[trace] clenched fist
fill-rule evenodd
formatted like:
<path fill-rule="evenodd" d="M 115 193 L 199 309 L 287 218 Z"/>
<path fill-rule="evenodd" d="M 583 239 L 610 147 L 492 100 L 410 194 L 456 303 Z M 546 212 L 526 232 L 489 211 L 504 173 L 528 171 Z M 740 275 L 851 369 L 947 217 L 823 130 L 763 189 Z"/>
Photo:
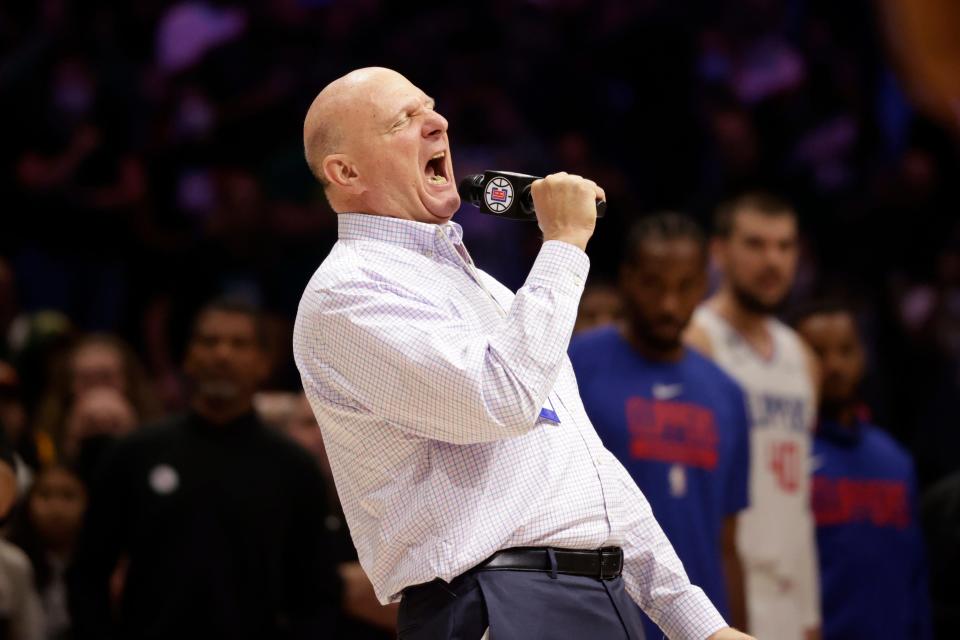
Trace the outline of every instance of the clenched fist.
<path fill-rule="evenodd" d="M 596 200 L 605 200 L 605 193 L 595 182 L 578 176 L 560 172 L 535 181 L 531 185 L 531 193 L 535 208 L 539 226 L 544 235 L 544 240 L 560 240 L 578 246 L 581 250 L 585 249 L 587 242 L 594 232 L 596 220 Z"/>

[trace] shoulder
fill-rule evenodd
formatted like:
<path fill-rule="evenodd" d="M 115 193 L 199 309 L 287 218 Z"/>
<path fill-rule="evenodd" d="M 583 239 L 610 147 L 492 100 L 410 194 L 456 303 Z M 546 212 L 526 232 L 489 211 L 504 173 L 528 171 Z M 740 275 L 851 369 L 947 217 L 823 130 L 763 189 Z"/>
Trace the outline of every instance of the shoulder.
<path fill-rule="evenodd" d="M 376 291 L 379 285 L 402 285 L 405 280 L 406 267 L 414 269 L 420 266 L 416 260 L 420 256 L 404 248 L 373 240 L 365 241 L 354 240 L 349 242 L 338 241 L 331 250 L 327 257 L 310 278 L 302 297 L 298 315 L 308 312 L 319 303 L 327 303 L 329 299 L 339 293 L 361 294 L 366 291 Z"/>
<path fill-rule="evenodd" d="M 573 336 L 570 343 L 569 354 L 571 361 L 575 367 L 589 366 L 593 363 L 606 360 L 610 354 L 626 347 L 625 343 L 617 328 L 610 326 L 604 326 L 579 333 Z"/>
<path fill-rule="evenodd" d="M 779 343 L 788 349 L 792 357 L 800 361 L 801 366 L 805 368 L 814 386 L 815 391 L 819 389 L 820 373 L 820 366 L 818 358 L 813 350 L 793 328 L 778 319 L 772 319 L 770 325 Z"/>
<path fill-rule="evenodd" d="M 741 402 L 743 398 L 743 390 L 738 382 L 722 368 L 711 359 L 695 348 L 691 347 L 686 352 L 686 364 L 701 378 L 708 379 L 709 383 L 724 393 L 732 394 Z"/>
<path fill-rule="evenodd" d="M 187 419 L 185 415 L 179 414 L 165 417 L 155 421 L 147 423 L 135 431 L 118 440 L 112 448 L 116 456 L 127 456 L 142 451 L 150 450 L 159 445 L 178 439 Z"/>
<path fill-rule="evenodd" d="M 731 376 L 713 361 L 699 353 L 694 349 L 688 349 L 686 359 L 689 375 L 694 376 L 700 385 L 704 388 L 714 404 L 718 409 L 726 412 L 729 419 L 724 421 L 747 432 L 749 423 L 746 395 L 741 385 Z"/>
<path fill-rule="evenodd" d="M 897 442 L 890 434 L 875 425 L 867 424 L 863 426 L 863 438 L 870 450 L 871 458 L 881 461 L 887 466 L 894 467 L 902 473 L 913 473 L 913 462 L 911 457 L 904 447 Z"/>
<path fill-rule="evenodd" d="M 258 432 L 258 439 L 265 455 L 269 457 L 273 463 L 283 468 L 289 469 L 299 474 L 320 475 L 319 465 L 307 451 L 283 433 L 274 428 L 260 423 L 257 428 Z"/>
<path fill-rule="evenodd" d="M 356 324 L 363 319 L 376 318 L 406 309 L 409 315 L 424 312 L 429 317 L 440 307 L 444 313 L 450 312 L 449 301 L 444 298 L 445 287 L 437 286 L 436 274 L 431 271 L 432 263 L 424 257 L 410 250 L 376 241 L 352 241 L 348 243 L 338 242 L 325 261 L 312 276 L 300 301 L 294 326 L 294 354 L 324 341 L 328 335 L 339 327 Z"/>
<path fill-rule="evenodd" d="M 97 466 L 97 475 L 112 477 L 119 475 L 126 476 L 147 465 L 161 452 L 184 446 L 183 440 L 187 415 L 173 415 L 146 424 L 135 431 L 111 443 L 104 452 L 102 460 Z"/>
<path fill-rule="evenodd" d="M 126 449 L 134 449 L 156 443 L 174 439 L 180 434 L 187 420 L 187 416 L 183 414 L 173 414 L 145 424 L 141 427 L 118 441 L 117 446 Z"/>
<path fill-rule="evenodd" d="M 713 357 L 714 353 L 713 341 L 709 330 L 707 317 L 710 312 L 705 307 L 701 306 L 696 312 L 688 326 L 684 334 L 684 342 L 693 349 L 708 358 Z"/>
<path fill-rule="evenodd" d="M 15 575 L 22 580 L 28 575 L 32 573 L 32 565 L 30 560 L 26 553 L 12 543 L 6 540 L 0 539 L 0 562 L 2 562 L 4 572 Z"/>

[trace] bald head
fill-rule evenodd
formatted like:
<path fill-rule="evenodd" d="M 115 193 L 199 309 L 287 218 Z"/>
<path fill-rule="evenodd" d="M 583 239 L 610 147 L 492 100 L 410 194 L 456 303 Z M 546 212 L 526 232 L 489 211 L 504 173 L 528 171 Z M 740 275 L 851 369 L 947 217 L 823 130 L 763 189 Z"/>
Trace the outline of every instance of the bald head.
<path fill-rule="evenodd" d="M 344 129 L 357 123 L 350 120 L 371 120 L 370 110 L 377 86 L 388 78 L 407 80 L 402 75 L 390 69 L 381 67 L 370 67 L 355 70 L 329 83 L 314 99 L 306 115 L 303 132 L 306 161 L 315 177 L 326 187 L 330 183 L 324 174 L 322 162 L 326 156 L 339 152 L 347 142 L 344 138 Z"/>
<path fill-rule="evenodd" d="M 323 185 L 328 200 L 333 211 L 367 213 L 430 222 L 445 222 L 459 208 L 460 200 L 454 185 L 447 130 L 448 123 L 434 108 L 434 100 L 398 72 L 381 66 L 355 70 L 327 85 L 312 102 L 304 122 L 304 144 L 306 160 L 312 172 Z"/>

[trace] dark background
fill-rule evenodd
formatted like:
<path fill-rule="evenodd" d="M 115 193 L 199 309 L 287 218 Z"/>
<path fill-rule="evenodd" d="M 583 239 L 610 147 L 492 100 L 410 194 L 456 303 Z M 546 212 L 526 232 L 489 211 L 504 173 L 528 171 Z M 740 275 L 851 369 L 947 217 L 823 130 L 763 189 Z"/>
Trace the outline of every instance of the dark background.
<path fill-rule="evenodd" d="M 299 383 L 290 355 L 289 331 L 302 289 L 335 240 L 335 221 L 303 160 L 301 121 L 311 100 L 325 84 L 353 68 L 378 64 L 398 69 L 433 97 L 448 120 L 457 176 L 491 167 L 541 174 L 563 169 L 593 178 L 607 190 L 610 210 L 589 247 L 595 277 L 612 277 L 623 231 L 637 215 L 664 208 L 684 210 L 707 222 L 718 201 L 750 186 L 774 190 L 796 204 L 804 232 L 804 255 L 792 303 L 822 295 L 839 296 L 857 307 L 872 350 L 867 396 L 876 419 L 914 452 L 923 485 L 960 466 L 960 240 L 957 136 L 916 109 L 887 42 L 882 4 L 863 0 L 680 2 L 666 0 L 487 2 L 461 4 L 302 0 L 192 3 L 43 0 L 0 8 L 2 139 L 0 146 L 0 329 L 6 337 L 0 353 L 18 368 L 29 411 L 46 386 L 48 344 L 88 330 L 118 333 L 135 346 L 168 409 L 182 405 L 184 392 L 177 370 L 188 318 L 200 302 L 221 293 L 250 299 L 270 312 L 275 346 L 273 387 L 292 389 Z M 534 226 L 486 219 L 466 207 L 457 216 L 478 264 L 514 288 L 520 285 L 540 243 Z"/>

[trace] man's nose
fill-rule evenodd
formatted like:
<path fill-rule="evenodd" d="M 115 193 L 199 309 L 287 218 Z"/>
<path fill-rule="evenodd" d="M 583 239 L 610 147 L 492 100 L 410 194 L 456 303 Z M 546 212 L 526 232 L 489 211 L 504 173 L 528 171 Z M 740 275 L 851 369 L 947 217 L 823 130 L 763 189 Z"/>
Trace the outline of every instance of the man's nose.
<path fill-rule="evenodd" d="M 422 129 L 423 136 L 427 138 L 443 134 L 448 130 L 448 122 L 442 115 L 437 112 L 432 110 L 428 110 L 425 117 Z"/>
<path fill-rule="evenodd" d="M 661 311 L 662 315 L 669 316 L 671 320 L 677 317 L 680 304 L 679 297 L 674 293 L 665 293 L 660 300 Z"/>
<path fill-rule="evenodd" d="M 225 360 L 230 358 L 234 348 L 226 341 L 221 341 L 216 344 L 213 350 L 214 357 L 218 360 Z"/>

